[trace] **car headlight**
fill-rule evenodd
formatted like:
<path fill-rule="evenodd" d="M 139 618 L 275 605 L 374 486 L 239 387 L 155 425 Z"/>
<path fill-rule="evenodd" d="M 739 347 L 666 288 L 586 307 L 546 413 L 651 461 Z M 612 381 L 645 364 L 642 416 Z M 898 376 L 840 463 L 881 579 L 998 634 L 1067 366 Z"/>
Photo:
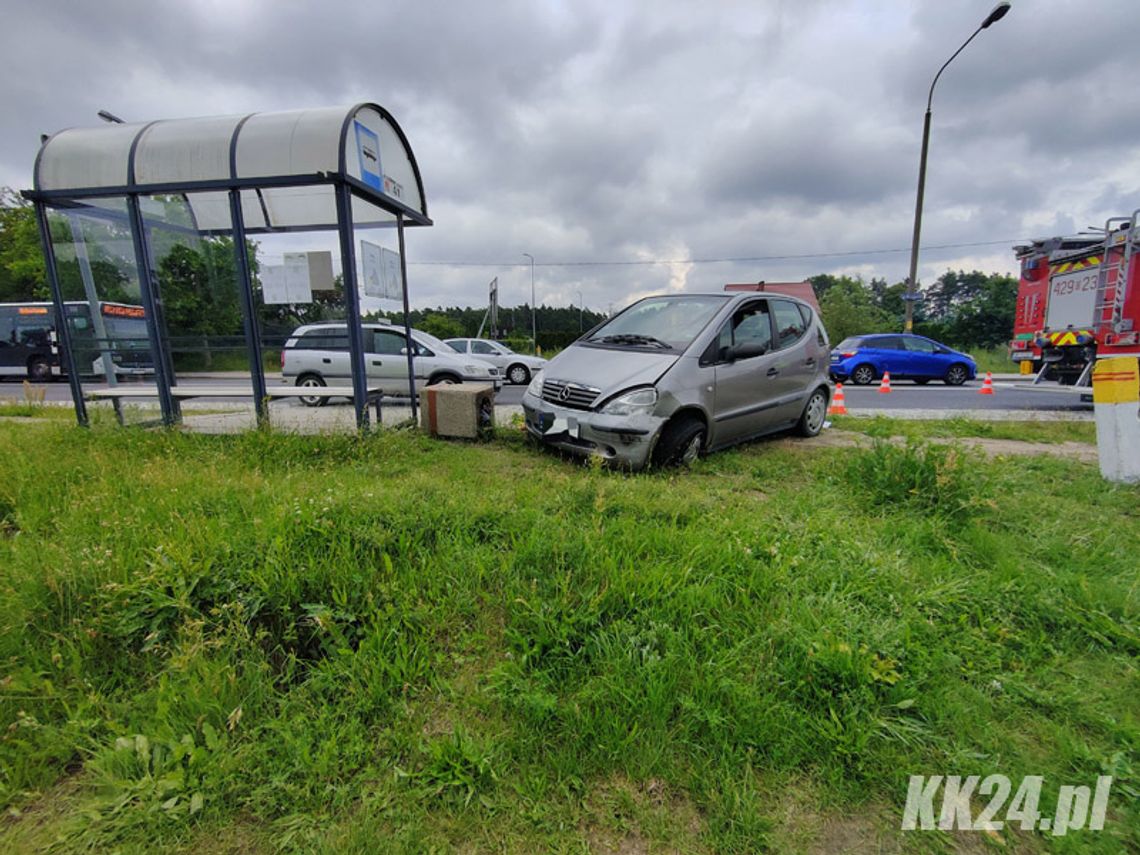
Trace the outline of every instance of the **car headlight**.
<path fill-rule="evenodd" d="M 618 396 L 609 401 L 601 410 L 602 414 L 627 416 L 632 415 L 646 415 L 652 412 L 657 402 L 658 397 L 657 390 L 652 387 L 636 389 Z"/>
<path fill-rule="evenodd" d="M 544 371 L 540 370 L 533 375 L 530 383 L 527 388 L 526 393 L 535 397 L 541 398 L 542 389 L 544 378 Z"/>

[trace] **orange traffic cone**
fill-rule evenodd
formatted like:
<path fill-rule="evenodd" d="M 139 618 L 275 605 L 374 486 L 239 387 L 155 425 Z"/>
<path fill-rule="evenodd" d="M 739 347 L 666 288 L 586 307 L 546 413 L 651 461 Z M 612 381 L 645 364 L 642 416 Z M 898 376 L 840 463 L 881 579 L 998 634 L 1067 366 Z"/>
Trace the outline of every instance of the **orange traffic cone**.
<path fill-rule="evenodd" d="M 891 393 L 892 391 L 890 384 L 890 379 L 889 372 L 885 371 L 883 375 L 880 387 L 879 386 L 878 392 L 884 394 Z"/>
<path fill-rule="evenodd" d="M 992 372 L 987 372 L 981 388 L 979 389 L 978 393 L 985 395 L 994 395 L 995 393 L 993 385 L 992 376 Z"/>
<path fill-rule="evenodd" d="M 835 395 L 828 409 L 828 415 L 847 415 L 848 411 L 845 405 L 845 398 L 842 383 L 837 383 L 836 388 Z"/>

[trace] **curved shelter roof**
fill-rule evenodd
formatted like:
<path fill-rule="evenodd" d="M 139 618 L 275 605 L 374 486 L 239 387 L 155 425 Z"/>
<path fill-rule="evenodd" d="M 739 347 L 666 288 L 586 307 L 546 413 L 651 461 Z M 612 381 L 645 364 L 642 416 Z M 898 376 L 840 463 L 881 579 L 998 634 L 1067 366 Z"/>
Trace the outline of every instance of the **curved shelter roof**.
<path fill-rule="evenodd" d="M 25 195 L 48 203 L 81 200 L 97 205 L 99 198 L 129 194 L 185 194 L 200 232 L 227 231 L 232 227 L 227 190 L 239 188 L 246 232 L 336 229 L 338 224 L 333 184 L 342 181 L 353 187 L 354 222 L 360 227 L 392 225 L 401 213 L 406 225 L 430 225 L 421 175 L 407 138 L 391 115 L 378 104 L 364 103 L 352 106 L 242 115 L 103 125 L 65 130 L 50 136 L 41 147 L 34 167 L 34 189 Z"/>

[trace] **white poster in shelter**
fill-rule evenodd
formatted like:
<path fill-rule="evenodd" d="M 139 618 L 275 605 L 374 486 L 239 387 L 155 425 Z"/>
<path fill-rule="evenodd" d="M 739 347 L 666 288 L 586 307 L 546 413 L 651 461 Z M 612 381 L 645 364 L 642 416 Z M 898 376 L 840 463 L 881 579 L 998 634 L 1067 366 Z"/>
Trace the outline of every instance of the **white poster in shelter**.
<path fill-rule="evenodd" d="M 361 253 L 363 280 L 363 291 L 366 296 L 385 299 L 402 300 L 402 292 L 399 254 L 387 249 L 361 240 Z"/>
<path fill-rule="evenodd" d="M 306 304 L 312 302 L 312 294 L 308 253 L 284 253 L 284 265 L 263 265 L 259 272 L 262 288 L 264 304 Z"/>

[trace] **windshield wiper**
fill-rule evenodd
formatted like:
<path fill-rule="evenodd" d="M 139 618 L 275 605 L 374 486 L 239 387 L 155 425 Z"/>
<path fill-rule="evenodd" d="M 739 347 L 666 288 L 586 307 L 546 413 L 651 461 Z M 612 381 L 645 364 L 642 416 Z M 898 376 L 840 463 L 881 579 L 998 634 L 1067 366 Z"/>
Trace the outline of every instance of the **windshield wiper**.
<path fill-rule="evenodd" d="M 672 346 L 665 342 L 651 336 L 636 334 L 616 334 L 600 337 L 602 338 L 592 338 L 588 341 L 609 344 L 643 346 L 650 346 L 672 350 Z"/>

